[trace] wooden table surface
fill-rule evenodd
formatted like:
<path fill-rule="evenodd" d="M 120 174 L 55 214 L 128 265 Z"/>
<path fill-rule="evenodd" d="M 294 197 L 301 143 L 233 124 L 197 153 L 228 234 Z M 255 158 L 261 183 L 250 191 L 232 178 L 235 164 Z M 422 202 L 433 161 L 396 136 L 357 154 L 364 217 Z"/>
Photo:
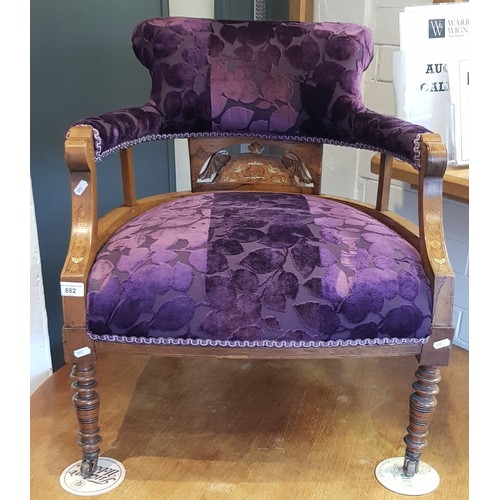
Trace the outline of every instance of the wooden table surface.
<path fill-rule="evenodd" d="M 448 196 L 455 198 L 463 202 L 469 202 L 469 166 L 453 166 L 449 165 L 446 171 L 443 180 L 443 193 Z M 393 164 L 392 179 L 399 180 L 414 185 L 418 185 L 418 173 L 415 168 L 408 164 L 394 158 Z M 378 175 L 380 168 L 380 154 L 377 154 L 372 157 L 371 164 L 371 172 Z"/>
<path fill-rule="evenodd" d="M 127 473 L 122 484 L 99 498 L 111 500 L 170 499 L 186 500 L 211 499 L 291 500 L 308 499 L 401 500 L 401 496 L 387 490 L 379 484 L 374 474 L 375 466 L 383 459 L 404 454 L 403 436 L 407 425 L 408 400 L 416 366 L 414 357 L 317 360 L 262 360 L 170 359 L 107 353 L 101 355 L 97 365 L 101 406 L 102 456 L 116 459 L 124 465 Z M 59 478 L 65 468 L 81 458 L 77 443 L 77 424 L 71 401 L 69 366 L 64 366 L 49 378 L 31 397 L 31 500 L 54 500 L 76 498 L 61 488 Z M 455 346 L 450 366 L 443 368 L 437 409 L 430 426 L 429 445 L 424 450 L 423 459 L 439 472 L 441 483 L 437 490 L 424 497 L 428 500 L 443 499 L 468 500 L 468 352 Z"/>

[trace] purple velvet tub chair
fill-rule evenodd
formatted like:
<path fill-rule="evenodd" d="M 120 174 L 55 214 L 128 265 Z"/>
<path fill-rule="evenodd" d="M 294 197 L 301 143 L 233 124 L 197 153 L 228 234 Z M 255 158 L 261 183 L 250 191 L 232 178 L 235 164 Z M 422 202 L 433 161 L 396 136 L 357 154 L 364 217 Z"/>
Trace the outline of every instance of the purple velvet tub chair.
<path fill-rule="evenodd" d="M 442 178 L 447 165 L 447 153 L 440 136 L 420 126 L 366 108 L 361 95 L 361 79 L 373 56 L 371 32 L 365 26 L 346 23 L 237 21 L 166 17 L 141 21 L 133 31 L 132 44 L 136 56 L 149 71 L 153 85 L 146 104 L 83 118 L 69 128 L 65 143 L 65 160 L 71 176 L 72 226 L 68 252 L 61 275 L 65 361 L 73 365 L 74 406 L 78 415 L 83 477 L 90 477 L 97 464 L 101 439 L 98 423 L 99 401 L 95 371 L 97 353 L 114 351 L 164 356 L 212 356 L 222 358 L 330 358 L 350 356 L 415 356 L 417 361 L 405 441 L 404 472 L 410 477 L 416 473 L 435 405 L 441 366 L 448 364 L 453 338 L 452 314 L 454 278 L 445 247 L 442 214 Z M 192 190 L 137 199 L 131 149 L 140 142 L 188 138 Z M 378 194 L 374 205 L 320 193 L 323 144 L 370 150 L 381 154 Z M 388 210 L 392 158 L 408 162 L 419 172 L 418 227 Z M 109 154 L 120 154 L 124 204 L 98 218 L 96 166 Z"/>

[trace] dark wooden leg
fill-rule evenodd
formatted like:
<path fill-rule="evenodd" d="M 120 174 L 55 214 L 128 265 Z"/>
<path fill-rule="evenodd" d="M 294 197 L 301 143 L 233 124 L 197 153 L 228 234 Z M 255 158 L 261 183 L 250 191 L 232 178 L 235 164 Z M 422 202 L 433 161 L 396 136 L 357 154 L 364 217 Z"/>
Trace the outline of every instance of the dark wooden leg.
<path fill-rule="evenodd" d="M 88 478 L 95 472 L 97 465 L 100 451 L 99 445 L 102 440 L 99 434 L 98 420 L 99 408 L 99 396 L 95 389 L 97 385 L 95 377 L 95 367 L 93 362 L 83 362 L 74 364 L 71 375 L 73 382 L 71 386 L 75 393 L 73 397 L 73 403 L 76 411 L 79 424 L 79 438 L 78 443 L 81 447 L 83 451 L 81 468 L 82 478 Z"/>
<path fill-rule="evenodd" d="M 419 463 L 423 447 L 427 444 L 426 440 L 429 424 L 437 403 L 435 396 L 439 391 L 437 384 L 441 379 L 439 369 L 435 367 L 424 366 L 420 366 L 415 374 L 417 379 L 412 386 L 415 391 L 410 398 L 410 412 L 409 425 L 407 429 L 408 434 L 404 438 L 406 448 L 403 469 L 404 474 L 409 477 L 413 477 L 418 471 Z"/>

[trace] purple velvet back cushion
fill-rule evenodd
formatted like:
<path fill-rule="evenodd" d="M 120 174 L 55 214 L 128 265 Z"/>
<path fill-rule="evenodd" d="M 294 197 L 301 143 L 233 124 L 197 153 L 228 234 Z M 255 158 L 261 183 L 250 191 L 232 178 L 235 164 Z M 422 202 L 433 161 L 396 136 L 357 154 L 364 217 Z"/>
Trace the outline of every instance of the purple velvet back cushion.
<path fill-rule="evenodd" d="M 94 130 L 96 160 L 116 150 L 139 142 L 162 138 L 185 137 L 203 134 L 252 135 L 273 139 L 308 140 L 347 145 L 385 152 L 419 167 L 419 161 L 414 149 L 416 136 L 429 130 L 392 116 L 376 113 L 364 107 L 360 90 L 361 76 L 373 57 L 372 34 L 365 26 L 346 23 L 308 23 L 261 21 L 223 21 L 178 17 L 147 19 L 136 26 L 132 38 L 135 54 L 151 73 L 152 87 L 149 101 L 141 106 L 126 108 L 81 120 L 76 124 L 92 126 Z"/>
<path fill-rule="evenodd" d="M 364 108 L 360 92 L 360 80 L 372 57 L 371 32 L 364 26 L 346 23 L 315 23 L 231 21 L 216 21 L 186 18 L 162 18 L 147 21 L 138 25 L 133 36 L 133 44 L 136 55 L 151 72 L 153 83 L 151 99 L 165 117 L 163 133 L 186 132 L 191 126 L 194 131 L 270 133 L 316 136 L 336 136 L 341 139 L 352 127 L 344 121 L 351 119 L 354 112 Z"/>
<path fill-rule="evenodd" d="M 88 286 L 88 330 L 93 338 L 104 340 L 185 344 L 239 345 L 245 341 L 255 345 L 290 345 L 291 340 L 305 346 L 351 344 L 361 341 L 371 343 L 423 342 L 429 333 L 431 321 L 431 297 L 429 284 L 422 269 L 418 253 L 398 235 L 377 221 L 351 207 L 332 201 L 306 195 L 251 193 L 216 193 L 195 195 L 160 206 L 136 218 L 119 230 L 102 249 L 91 271 Z"/>

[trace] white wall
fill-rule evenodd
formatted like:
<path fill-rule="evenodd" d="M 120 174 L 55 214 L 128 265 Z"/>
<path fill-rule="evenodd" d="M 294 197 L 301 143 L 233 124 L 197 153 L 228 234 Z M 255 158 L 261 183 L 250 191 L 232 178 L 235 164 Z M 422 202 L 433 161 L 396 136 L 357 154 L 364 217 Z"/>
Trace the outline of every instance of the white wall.
<path fill-rule="evenodd" d="M 169 12 L 170 16 L 182 16 L 202 18 L 212 18 L 214 13 L 214 0 L 169 0 Z"/>
<path fill-rule="evenodd" d="M 30 186 L 30 295 L 30 395 L 52 374 L 52 366 L 44 296 L 39 248 L 34 206 L 31 185 Z"/>

